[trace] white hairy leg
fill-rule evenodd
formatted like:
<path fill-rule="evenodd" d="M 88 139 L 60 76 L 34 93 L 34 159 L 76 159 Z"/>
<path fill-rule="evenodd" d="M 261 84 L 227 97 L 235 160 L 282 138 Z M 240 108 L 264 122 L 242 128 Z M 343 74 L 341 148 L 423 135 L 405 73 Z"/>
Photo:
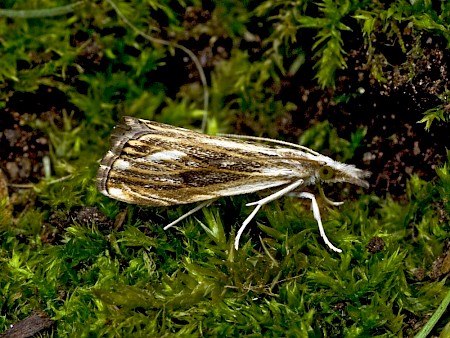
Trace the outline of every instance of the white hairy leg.
<path fill-rule="evenodd" d="M 198 205 L 194 208 L 188 212 L 184 214 L 174 221 L 164 227 L 163 229 L 166 230 L 176 224 L 204 207 L 208 206 L 216 200 L 217 199 L 210 199 L 212 200 L 208 200 Z"/>
<path fill-rule="evenodd" d="M 252 212 L 245 220 L 242 224 L 237 233 L 235 240 L 235 249 L 238 250 L 240 238 L 242 234 L 246 227 L 254 217 L 261 207 L 266 204 L 281 197 L 281 196 L 285 195 L 294 190 L 304 183 L 304 180 L 300 180 L 258 201 L 252 202 L 245 205 L 250 206 L 256 205 L 255 209 Z"/>
<path fill-rule="evenodd" d="M 311 206 L 313 213 L 313 215 L 318 225 L 320 234 L 326 244 L 334 251 L 339 253 L 343 251 L 342 250 L 334 246 L 329 240 L 326 235 L 321 219 L 319 207 L 316 200 L 315 196 L 313 194 L 305 192 L 301 192 L 297 193 L 289 193 L 288 196 L 293 196 L 302 198 L 306 198 L 311 200 Z"/>

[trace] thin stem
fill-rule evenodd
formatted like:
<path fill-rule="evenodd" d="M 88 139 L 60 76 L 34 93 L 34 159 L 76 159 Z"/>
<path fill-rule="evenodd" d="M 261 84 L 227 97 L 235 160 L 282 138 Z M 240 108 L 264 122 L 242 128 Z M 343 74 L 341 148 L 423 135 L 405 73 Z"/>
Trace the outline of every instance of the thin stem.
<path fill-rule="evenodd" d="M 204 132 L 206 129 L 207 117 L 209 98 L 209 94 L 207 82 L 205 74 L 202 65 L 197 57 L 192 51 L 185 47 L 177 43 L 173 43 L 165 40 L 153 37 L 145 33 L 138 28 L 129 21 L 127 17 L 125 17 L 115 3 L 111 0 L 106 0 L 113 8 L 117 14 L 124 22 L 127 25 L 132 29 L 138 34 L 149 41 L 160 44 L 168 46 L 172 46 L 181 50 L 185 52 L 191 59 L 194 63 L 199 73 L 200 79 L 202 83 L 203 89 L 204 111 L 202 122 L 202 131 Z"/>

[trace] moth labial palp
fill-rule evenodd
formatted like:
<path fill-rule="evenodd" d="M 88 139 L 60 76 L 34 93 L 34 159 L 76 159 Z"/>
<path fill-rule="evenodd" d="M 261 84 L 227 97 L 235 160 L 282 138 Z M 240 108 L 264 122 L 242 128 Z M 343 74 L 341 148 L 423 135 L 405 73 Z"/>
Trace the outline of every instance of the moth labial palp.
<path fill-rule="evenodd" d="M 186 129 L 151 121 L 125 116 L 123 120 L 114 130 L 111 137 L 111 148 L 102 160 L 97 175 L 97 185 L 100 192 L 109 197 L 128 203 L 152 206 L 168 206 L 201 202 L 195 208 L 169 224 L 164 229 L 172 226 L 221 197 L 253 193 L 270 189 L 279 189 L 266 197 L 246 205 L 255 207 L 239 228 L 235 240 L 235 248 L 238 249 L 240 238 L 244 230 L 262 206 L 286 195 L 310 199 L 314 217 L 319 227 L 320 234 L 324 241 L 333 251 L 342 252 L 328 240 L 323 228 L 318 205 L 313 194 L 300 191 L 304 186 L 322 183 L 345 182 L 368 188 L 368 182 L 364 180 L 370 173 L 347 164 L 341 163 L 305 147 L 287 142 L 249 136 L 232 135 L 220 136 L 211 136 Z M 339 205 L 341 202 L 333 202 L 326 198 L 320 185 L 319 190 L 324 200 L 331 205 Z M 271 142 L 273 146 L 258 143 L 254 141 Z"/>

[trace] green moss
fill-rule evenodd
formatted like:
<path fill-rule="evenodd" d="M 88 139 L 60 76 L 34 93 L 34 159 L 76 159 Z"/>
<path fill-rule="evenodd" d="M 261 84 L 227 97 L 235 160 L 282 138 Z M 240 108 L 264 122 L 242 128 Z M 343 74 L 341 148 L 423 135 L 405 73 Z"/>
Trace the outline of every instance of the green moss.
<path fill-rule="evenodd" d="M 430 130 L 433 123 L 440 122 L 448 122 L 450 119 L 449 100 L 448 96 L 449 92 L 448 89 L 444 94 L 439 97 L 443 103 L 439 105 L 424 112 L 424 117 L 417 123 L 425 123 L 425 128 L 428 132 Z"/>
<path fill-rule="evenodd" d="M 324 223 L 328 234 L 344 251 L 341 255 L 331 253 L 321 242 L 315 223 L 307 209 L 290 199 L 267 206 L 258 217 L 260 230 L 254 227 L 244 237 L 238 252 L 233 249 L 234 235 L 222 221 L 223 211 L 212 207 L 181 225 L 166 232 L 161 230 L 163 224 L 155 224 L 131 214 L 121 230 L 99 230 L 94 226 L 80 226 L 70 220 L 59 241 L 50 245 L 38 240 L 42 214 L 38 211 L 29 211 L 15 228 L 8 227 L 2 234 L 2 308 L 20 310 L 11 312 L 5 323 L 17 320 L 37 306 L 50 311 L 56 322 L 56 330 L 62 335 L 74 332 L 102 335 L 159 335 L 171 333 L 201 335 L 268 334 L 276 336 L 284 332 L 294 335 L 320 336 L 324 331 L 329 335 L 351 334 L 372 335 L 376 332 L 390 336 L 399 335 L 405 323 L 406 311 L 418 316 L 435 308 L 446 291 L 445 282 L 414 282 L 411 275 L 415 268 L 429 268 L 432 262 L 442 252 L 443 240 L 449 236 L 449 227 L 436 221 L 434 194 L 449 196 L 448 170 L 440 169 L 443 179 L 436 184 L 426 183 L 415 178 L 409 184 L 410 200 L 406 205 L 363 197 L 358 201 L 348 203 L 338 211 L 331 210 Z M 372 255 L 365 248 L 373 236 L 379 236 L 385 240 L 385 249 Z M 131 207 L 129 213 L 140 207 Z"/>

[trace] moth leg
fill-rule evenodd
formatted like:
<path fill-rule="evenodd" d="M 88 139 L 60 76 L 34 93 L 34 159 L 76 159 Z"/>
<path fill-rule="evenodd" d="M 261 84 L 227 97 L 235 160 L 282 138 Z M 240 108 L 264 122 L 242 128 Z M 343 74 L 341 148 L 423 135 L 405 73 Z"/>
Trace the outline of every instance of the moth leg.
<path fill-rule="evenodd" d="M 334 251 L 339 253 L 343 251 L 342 250 L 334 246 L 329 240 L 326 235 L 321 219 L 319 207 L 316 200 L 315 196 L 313 194 L 305 192 L 301 192 L 299 193 L 292 193 L 288 194 L 290 196 L 294 196 L 302 198 L 306 198 L 311 200 L 311 206 L 313 213 L 315 219 L 318 225 L 320 234 L 326 244 Z"/>
<path fill-rule="evenodd" d="M 338 201 L 340 202 L 334 201 L 333 201 L 327 198 L 324 193 L 323 189 L 319 184 L 319 191 L 321 198 L 325 200 L 328 204 L 335 206 L 339 206 L 344 204 L 344 202 Z"/>
<path fill-rule="evenodd" d="M 238 231 L 235 240 L 235 249 L 238 250 L 240 238 L 242 234 L 246 227 L 254 217 L 261 207 L 266 204 L 281 197 L 281 196 L 285 195 L 294 190 L 304 183 L 304 180 L 300 179 L 300 180 L 295 182 L 276 192 L 258 201 L 247 203 L 246 206 L 251 206 L 256 205 L 255 209 L 252 212 L 244 221 Z"/>
<path fill-rule="evenodd" d="M 174 221 L 164 227 L 163 229 L 166 230 L 196 212 L 204 207 L 208 206 L 216 200 L 216 198 L 210 200 L 208 200 L 198 205 L 197 206 L 181 216 Z"/>

